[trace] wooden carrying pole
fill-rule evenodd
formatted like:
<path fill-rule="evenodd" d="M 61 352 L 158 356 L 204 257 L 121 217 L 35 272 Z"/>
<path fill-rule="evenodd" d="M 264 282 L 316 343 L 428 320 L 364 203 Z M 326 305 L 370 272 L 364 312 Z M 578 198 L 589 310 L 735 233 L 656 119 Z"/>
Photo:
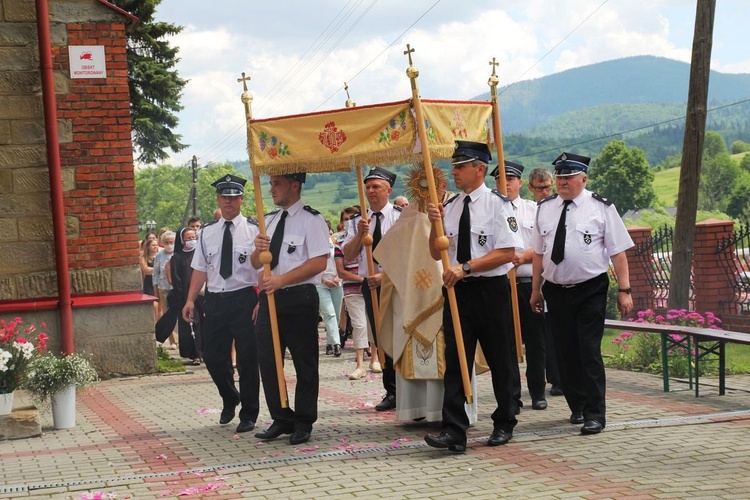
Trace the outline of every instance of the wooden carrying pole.
<path fill-rule="evenodd" d="M 377 289 L 371 288 L 370 290 L 374 320 L 376 346 L 378 350 L 379 361 L 385 365 L 385 354 L 379 337 L 380 329 L 379 299 Z M 374 260 L 372 254 L 372 247 L 373 239 L 370 233 L 362 236 L 361 244 L 365 247 L 366 258 L 368 271 L 368 277 L 375 274 Z M 364 218 L 366 214 L 367 201 L 365 195 L 365 187 L 361 167 L 355 165 L 357 177 L 358 192 L 361 210 L 365 213 L 360 215 Z M 345 104 L 346 108 L 352 108 L 356 106 L 356 102 L 350 97 L 346 81 L 343 86 L 347 94 L 347 99 Z"/>
<path fill-rule="evenodd" d="M 493 56 L 493 60 L 489 63 L 492 67 L 492 73 L 489 79 L 488 83 L 491 89 L 491 99 L 493 115 L 493 127 L 494 139 L 496 147 L 499 179 L 498 183 L 501 193 L 507 196 L 507 190 L 501 126 L 497 90 L 497 86 L 499 82 L 495 69 L 498 64 Z M 518 295 L 516 283 L 516 273 L 515 268 L 511 268 L 508 274 L 510 284 L 511 298 L 511 304 L 516 348 L 518 361 L 523 363 L 523 350 L 519 310 L 518 305 Z"/>
<path fill-rule="evenodd" d="M 429 192 L 430 200 L 436 207 L 439 203 L 429 150 L 427 134 L 424 125 L 424 121 L 417 81 L 419 74 L 418 69 L 413 66 L 411 54 L 415 50 L 407 44 L 407 49 L 404 53 L 409 58 L 409 66 L 405 72 L 410 79 L 412 91 L 412 101 L 416 115 L 417 129 L 422 149 L 423 160 Z M 466 401 L 471 405 L 473 398 L 466 356 L 455 291 L 454 287 L 448 287 L 447 290 L 458 355 Z M 443 268 L 447 270 L 450 266 L 448 254 L 449 240 L 445 235 L 442 221 L 437 220 L 434 224 L 437 237 L 435 241 L 436 249 L 440 252 Z"/>
<path fill-rule="evenodd" d="M 253 165 L 251 152 L 251 142 L 250 123 L 252 119 L 250 103 L 251 104 L 253 97 L 248 91 L 246 82 L 251 79 L 243 73 L 238 82 L 242 82 L 244 89 L 241 98 L 245 108 L 247 140 L 247 147 L 251 168 L 258 222 L 261 235 L 266 236 L 266 228 L 264 215 L 260 177 Z M 288 394 L 284 376 L 283 365 L 275 300 L 275 295 L 272 293 L 267 295 L 274 353 L 281 407 L 288 408 Z M 263 263 L 264 273 L 269 276 L 272 274 L 270 264 L 272 260 L 272 255 L 270 251 L 264 251 L 259 253 L 259 260 Z"/>

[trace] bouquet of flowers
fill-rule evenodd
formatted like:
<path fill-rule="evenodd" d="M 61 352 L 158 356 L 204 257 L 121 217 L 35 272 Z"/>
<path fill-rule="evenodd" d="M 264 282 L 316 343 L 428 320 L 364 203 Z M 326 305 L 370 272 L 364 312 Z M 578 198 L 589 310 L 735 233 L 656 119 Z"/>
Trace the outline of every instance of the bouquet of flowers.
<path fill-rule="evenodd" d="M 97 372 L 87 357 L 82 354 L 74 353 L 60 357 L 49 354 L 35 358 L 30 364 L 24 387 L 31 394 L 33 399 L 43 407 L 52 395 L 70 386 L 74 386 L 78 389 L 90 385 L 99 380 Z"/>
<path fill-rule="evenodd" d="M 23 328 L 21 317 L 17 317 L 9 322 L 0 319 L 0 394 L 10 394 L 23 384 L 27 373 L 28 366 L 36 356 L 46 350 L 49 337 L 46 333 L 39 331 L 33 325 Z M 46 324 L 42 323 L 42 327 L 46 327 Z"/>

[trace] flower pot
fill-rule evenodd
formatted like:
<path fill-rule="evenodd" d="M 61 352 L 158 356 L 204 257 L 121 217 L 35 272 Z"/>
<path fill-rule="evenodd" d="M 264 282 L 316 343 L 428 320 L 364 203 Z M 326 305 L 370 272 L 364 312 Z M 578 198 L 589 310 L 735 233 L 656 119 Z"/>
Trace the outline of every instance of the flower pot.
<path fill-rule="evenodd" d="M 7 415 L 11 413 L 13 408 L 14 392 L 8 393 L 0 393 L 0 415 Z"/>
<path fill-rule="evenodd" d="M 52 395 L 51 399 L 52 403 L 52 409 L 54 429 L 65 429 L 74 428 L 76 424 L 76 386 L 71 385 Z"/>

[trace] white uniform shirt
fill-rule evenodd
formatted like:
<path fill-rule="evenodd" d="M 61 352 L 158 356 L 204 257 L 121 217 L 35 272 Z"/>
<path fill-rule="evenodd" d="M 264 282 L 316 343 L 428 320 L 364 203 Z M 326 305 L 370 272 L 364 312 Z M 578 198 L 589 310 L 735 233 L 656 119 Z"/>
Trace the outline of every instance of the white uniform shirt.
<path fill-rule="evenodd" d="M 300 199 L 287 209 L 288 214 L 286 218 L 283 237 L 277 267 L 271 271 L 273 275 L 281 275 L 295 269 L 314 257 L 323 256 L 328 256 L 331 251 L 331 246 L 328 227 L 323 216 L 309 207 L 305 207 L 304 202 Z M 268 236 L 272 238 L 281 218 L 282 210 L 278 209 L 265 215 L 265 219 Z M 287 286 L 292 286 L 304 284 L 320 284 L 322 272 L 302 282 L 292 284 Z"/>
<path fill-rule="evenodd" d="M 515 217 L 524 246 L 524 250 L 531 248 L 531 239 L 536 217 L 537 203 L 531 200 L 524 199 L 519 197 L 512 201 Z M 532 263 L 527 263 L 521 265 L 516 268 L 516 277 L 532 277 Z"/>
<path fill-rule="evenodd" d="M 226 219 L 222 218 L 202 228 L 191 265 L 193 269 L 207 273 L 207 292 L 227 292 L 239 290 L 251 286 L 258 286 L 257 272 L 250 263 L 250 256 L 254 249 L 254 240 L 259 231 L 257 224 L 250 222 L 240 214 L 232 220 L 231 230 L 233 238 L 232 267 L 232 275 L 225 280 L 219 273 L 221 262 L 221 253 Z"/>
<path fill-rule="evenodd" d="M 566 219 L 566 236 L 564 260 L 557 266 L 551 260 L 551 256 L 554 240 L 563 206 L 563 199 L 558 196 L 544 200 L 538 205 L 536 227 L 532 234 L 532 247 L 537 254 L 543 254 L 543 276 L 545 280 L 561 285 L 577 284 L 588 280 L 608 271 L 611 256 L 626 250 L 634 245 L 627 230 L 614 205 L 605 203 L 592 197 L 592 193 L 585 189 L 569 204 Z"/>
<path fill-rule="evenodd" d="M 401 213 L 401 208 L 395 206 L 389 202 L 380 211 L 382 215 L 380 216 L 381 228 L 381 237 L 385 235 L 398 219 Z M 357 223 L 360 216 L 355 216 L 350 219 L 348 229 L 341 249 L 345 248 L 357 233 Z M 364 245 L 361 245 L 359 257 L 360 264 L 358 270 L 359 276 L 365 277 L 369 276 L 366 255 L 366 249 Z M 370 220 L 369 227 L 369 234 L 372 235 L 376 225 L 376 220 L 372 217 L 373 211 L 369 208 L 367 214 Z M 375 274 L 383 272 L 382 268 L 379 264 L 375 263 Z"/>
<path fill-rule="evenodd" d="M 481 185 L 469 195 L 462 192 L 447 202 L 445 206 L 445 215 L 443 223 L 446 235 L 451 242 L 448 249 L 450 265 L 458 264 L 456 257 L 460 219 L 464 205 L 464 199 L 468 196 L 473 200 L 469 203 L 471 226 L 471 258 L 476 259 L 485 255 L 494 249 L 511 248 L 516 252 L 523 251 L 523 242 L 518 233 L 518 225 L 513 223 L 515 216 L 510 202 L 496 194 L 485 185 Z M 512 267 L 511 262 L 480 273 L 472 271 L 470 277 L 482 276 L 489 277 L 506 275 Z"/>

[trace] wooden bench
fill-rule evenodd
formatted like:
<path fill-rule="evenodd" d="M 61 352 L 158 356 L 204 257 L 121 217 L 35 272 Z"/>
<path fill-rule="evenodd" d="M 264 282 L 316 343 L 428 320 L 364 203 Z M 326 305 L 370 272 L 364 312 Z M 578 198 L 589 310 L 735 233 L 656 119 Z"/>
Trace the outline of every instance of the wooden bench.
<path fill-rule="evenodd" d="M 665 325 L 617 320 L 605 320 L 605 327 L 619 330 L 655 333 L 660 333 L 663 383 L 665 392 L 669 392 L 669 373 L 668 354 L 670 349 L 677 348 L 684 348 L 688 354 L 688 374 L 691 389 L 695 378 L 695 396 L 699 397 L 700 360 L 709 355 L 717 355 L 719 363 L 719 395 L 725 395 L 725 373 L 726 369 L 725 354 L 725 343 L 736 343 L 750 345 L 750 334 L 741 332 L 690 327 L 675 325 Z M 692 368 L 691 358 L 695 358 L 695 372 Z M 693 346 L 695 350 L 695 355 L 691 354 Z"/>

